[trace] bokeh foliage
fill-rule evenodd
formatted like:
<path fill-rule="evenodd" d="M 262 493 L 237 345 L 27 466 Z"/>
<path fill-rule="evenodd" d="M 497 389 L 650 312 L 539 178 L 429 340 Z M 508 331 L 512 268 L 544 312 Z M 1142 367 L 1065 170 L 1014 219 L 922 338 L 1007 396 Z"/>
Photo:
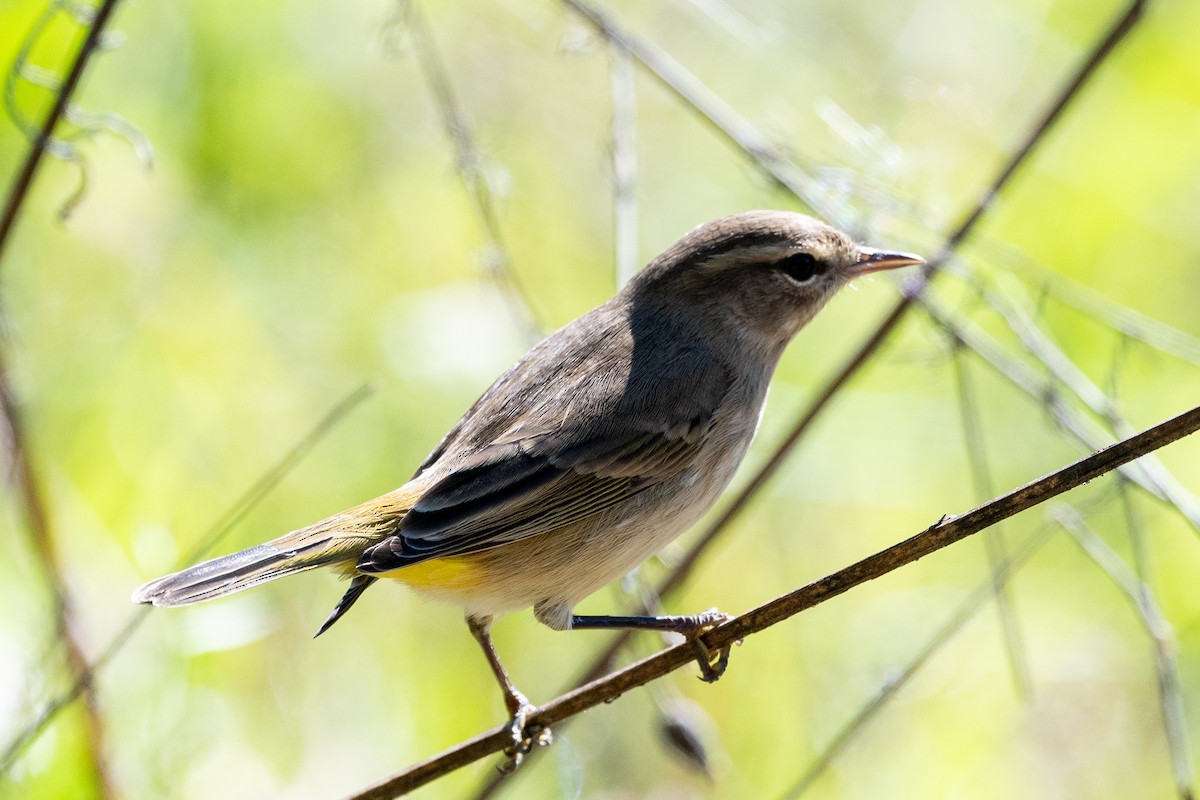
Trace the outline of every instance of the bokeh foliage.
<path fill-rule="evenodd" d="M 251 545 L 401 483 L 463 409 L 526 345 L 485 272 L 482 231 L 394 4 L 214 3 L 126 4 L 116 18 L 124 43 L 96 59 L 77 99 L 82 110 L 118 114 L 146 135 L 157 158 L 148 172 L 121 138 L 105 133 L 78 143 L 87 160 L 87 195 L 64 226 L 55 214 L 78 180 L 75 166 L 53 162 L 43 171 L 0 273 L 9 356 L 83 640 L 97 651 L 127 617 L 133 587 L 174 567 L 226 507 L 344 394 L 366 378 L 378 389 L 230 535 L 223 549 Z M 824 180 L 842 186 L 876 243 L 929 253 L 980 191 L 1117 9 L 1076 0 L 691 3 L 614 3 L 622 19 L 664 48 Z M 308 639 L 343 588 L 328 574 L 308 574 L 208 606 L 157 613 L 97 680 L 115 785 L 129 797 L 337 796 L 499 722 L 501 711 L 487 671 L 457 613 L 393 586 L 375 589 L 324 638 Z M 1150 12 L 1000 200 L 964 253 L 965 261 L 1026 296 L 1038 320 L 1141 428 L 1196 402 L 1197 369 L 1114 335 L 1103 323 L 1038 297 L 1039 282 L 1013 251 L 1127 306 L 1200 337 L 1200 231 L 1200 4 L 1163 1 Z M 1014 600 L 1029 650 L 1033 695 L 1016 696 L 994 613 L 986 608 L 834 765 L 814 790 L 820 797 L 1165 797 L 1172 791 L 1149 640 L 1118 590 L 1060 534 L 1015 579 Z M 518 779 L 521 797 L 612 797 L 774 797 L 790 785 L 833 733 L 987 574 L 980 542 L 967 542 L 751 640 L 716 686 L 683 675 L 583 717 Z M 422 3 L 484 158 L 517 275 L 539 320 L 556 328 L 613 292 L 608 52 L 578 19 L 552 0 Z M 745 609 L 974 504 L 960 429 L 952 353 L 943 334 L 915 313 L 879 359 L 841 397 L 751 510 L 709 554 L 672 611 Z M 800 208 L 660 86 L 638 77 L 639 251 L 647 259 L 700 221 L 752 207 Z M 13 495 L 4 495 L 0 524 L 0 725 L 8 739 L 64 681 L 45 590 Z M 751 462 L 759 462 L 815 388 L 850 353 L 895 295 L 884 279 L 839 297 L 787 352 Z M 1135 493 L 1158 599 L 1174 629 L 1188 723 L 1200 731 L 1200 546 L 1192 529 L 1157 503 Z M 1033 403 L 971 362 L 996 487 L 1010 488 L 1073 458 L 1080 452 Z M 522 613 L 497 625 L 498 644 L 519 685 L 536 701 L 550 697 L 599 644 L 599 634 L 553 634 Z M 76 712 L 58 721 L 0 786 L 2 797 L 90 797 Z M 721 752 L 712 783 L 675 764 L 657 743 L 655 699 L 690 698 L 714 721 Z M 1095 510 L 1089 522 L 1128 556 L 1125 516 L 1108 479 L 1068 498 Z M 10 64 L 41 3 L 0 0 L 0 61 Z M 60 18 L 33 52 L 42 67 L 62 65 L 79 31 Z M 949 276 L 936 293 L 994 334 L 1003 327 Z M 1181 443 L 1162 456 L 1186 486 L 1200 487 L 1197 444 Z M 11 175 L 28 145 L 9 120 L 0 125 L 0 174 Z M 478 764 L 418 796 L 463 796 L 490 767 Z M 22 82 L 15 103 L 36 120 L 50 93 Z M 605 612 L 628 600 L 618 587 L 587 600 L 586 610 Z M 1037 510 L 1005 526 L 1012 540 L 1042 523 Z"/>

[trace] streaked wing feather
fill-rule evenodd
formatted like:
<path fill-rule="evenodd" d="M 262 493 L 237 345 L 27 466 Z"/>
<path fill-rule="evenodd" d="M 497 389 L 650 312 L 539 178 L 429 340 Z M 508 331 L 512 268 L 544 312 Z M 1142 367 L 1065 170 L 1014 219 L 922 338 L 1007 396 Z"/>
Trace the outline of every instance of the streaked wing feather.
<path fill-rule="evenodd" d="M 580 447 L 577 453 L 576 465 L 565 469 L 554 464 L 566 460 L 561 450 L 553 459 L 524 452 L 490 463 L 490 469 L 477 465 L 455 473 L 432 487 L 402 522 L 396 535 L 367 550 L 358 564 L 360 570 L 371 573 L 385 572 L 427 559 L 480 551 L 551 531 L 608 509 L 650 487 L 684 461 L 699 441 L 685 441 L 657 433 L 631 437 L 616 445 L 610 438 L 604 447 Z"/>
<path fill-rule="evenodd" d="M 730 375 L 694 336 L 662 336 L 663 318 L 631 319 L 596 311 L 544 341 L 486 391 L 428 458 L 418 473 L 447 468 L 400 522 L 394 535 L 367 550 L 357 564 L 360 572 L 383 573 L 427 559 L 480 551 L 552 531 L 604 511 L 682 471 L 694 457 L 730 384 Z M 637 343 L 654 333 L 659 345 L 642 349 Z"/>

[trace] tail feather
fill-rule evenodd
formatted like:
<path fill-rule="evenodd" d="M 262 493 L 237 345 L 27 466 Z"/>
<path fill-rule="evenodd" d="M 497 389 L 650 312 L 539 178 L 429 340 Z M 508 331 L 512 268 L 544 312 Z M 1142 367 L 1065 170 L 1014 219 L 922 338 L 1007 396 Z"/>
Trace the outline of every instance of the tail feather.
<path fill-rule="evenodd" d="M 371 542 L 357 537 L 352 539 L 328 537 L 299 547 L 291 546 L 284 538 L 211 560 L 145 584 L 133 594 L 134 602 L 165 606 L 186 605 L 230 594 L 286 575 L 347 561 L 353 563 L 359 552 Z"/>
<path fill-rule="evenodd" d="M 314 635 L 314 639 L 325 632 L 346 613 L 365 591 L 371 585 L 378 579 L 374 576 L 358 575 L 353 578 L 349 587 L 343 596 L 338 602 L 327 618 Z"/>
<path fill-rule="evenodd" d="M 332 539 L 325 539 L 300 548 L 288 547 L 281 539 L 208 561 L 150 582 L 133 593 L 133 602 L 154 604 L 158 606 L 181 606 L 231 594 L 264 582 L 334 563 L 348 558 L 341 547 L 330 547 Z M 367 542 L 359 542 L 359 548 L 367 546 Z"/>
<path fill-rule="evenodd" d="M 132 594 L 133 602 L 165 606 L 185 605 L 224 596 L 283 576 L 324 566 L 339 566 L 352 575 L 357 559 L 366 548 L 394 532 L 396 524 L 411 505 L 407 486 L 401 489 L 269 542 L 237 553 L 216 558 L 147 583 Z M 363 590 L 364 585 L 344 607 L 343 612 Z"/>

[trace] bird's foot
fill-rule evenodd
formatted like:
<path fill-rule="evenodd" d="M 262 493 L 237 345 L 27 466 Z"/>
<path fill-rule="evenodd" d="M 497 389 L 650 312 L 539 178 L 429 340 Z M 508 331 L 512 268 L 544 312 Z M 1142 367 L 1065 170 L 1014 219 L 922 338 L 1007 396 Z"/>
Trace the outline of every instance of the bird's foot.
<path fill-rule="evenodd" d="M 502 774 L 511 774 L 522 764 L 526 755 L 532 751 L 534 747 L 545 747 L 553 743 L 553 734 L 551 728 L 528 724 L 528 717 L 536 709 L 522 696 L 518 696 L 512 719 L 509 725 L 509 733 L 513 743 L 503 751 L 508 759 L 497 767 Z"/>
<path fill-rule="evenodd" d="M 694 625 L 687 634 L 697 655 L 697 663 L 701 672 L 700 679 L 710 683 L 719 679 L 724 673 L 728 665 L 732 646 L 726 645 L 714 653 L 700 640 L 700 636 L 731 618 L 731 616 L 713 608 L 693 616 Z"/>

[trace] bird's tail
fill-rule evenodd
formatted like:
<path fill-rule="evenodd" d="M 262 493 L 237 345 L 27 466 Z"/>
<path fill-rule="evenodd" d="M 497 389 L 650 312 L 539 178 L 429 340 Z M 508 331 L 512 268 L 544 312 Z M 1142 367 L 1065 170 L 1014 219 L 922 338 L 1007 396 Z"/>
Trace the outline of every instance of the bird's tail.
<path fill-rule="evenodd" d="M 291 574 L 323 566 L 339 566 L 348 574 L 354 574 L 357 561 L 363 550 L 395 532 L 397 524 L 411 506 L 408 496 L 413 494 L 402 488 L 272 541 L 236 553 L 216 558 L 147 583 L 132 594 L 132 601 L 160 606 L 180 606 L 216 598 Z"/>

